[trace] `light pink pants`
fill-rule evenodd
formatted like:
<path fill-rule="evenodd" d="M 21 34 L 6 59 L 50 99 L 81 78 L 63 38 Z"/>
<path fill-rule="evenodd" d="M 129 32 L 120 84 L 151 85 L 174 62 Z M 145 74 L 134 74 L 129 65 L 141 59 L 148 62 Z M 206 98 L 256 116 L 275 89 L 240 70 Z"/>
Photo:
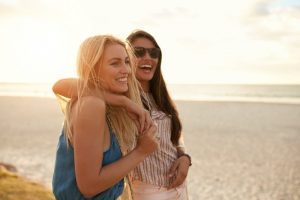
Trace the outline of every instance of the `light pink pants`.
<path fill-rule="evenodd" d="M 186 182 L 176 188 L 175 188 L 168 190 L 164 187 L 161 187 L 149 184 L 136 180 L 132 182 L 134 200 L 188 200 L 187 187 Z"/>

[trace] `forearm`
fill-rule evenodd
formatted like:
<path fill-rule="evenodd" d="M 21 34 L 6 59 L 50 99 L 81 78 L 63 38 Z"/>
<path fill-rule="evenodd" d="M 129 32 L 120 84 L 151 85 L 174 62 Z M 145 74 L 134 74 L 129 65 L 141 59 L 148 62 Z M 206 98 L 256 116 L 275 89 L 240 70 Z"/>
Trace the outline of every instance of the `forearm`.
<path fill-rule="evenodd" d="M 177 151 L 177 157 L 179 158 L 183 156 L 187 157 L 189 161 L 189 165 L 190 167 L 192 163 L 190 155 L 186 153 L 186 151 L 183 138 L 183 134 L 181 134 L 181 137 L 179 139 L 179 145 L 176 147 Z"/>
<path fill-rule="evenodd" d="M 100 192 L 98 191 L 104 191 L 112 186 L 121 180 L 132 170 L 141 162 L 144 160 L 147 155 L 144 155 L 135 150 L 134 150 L 128 154 L 117 161 L 103 167 L 102 167 L 98 176 L 95 176 L 93 181 L 90 181 L 90 184 L 86 186 L 87 191 L 89 191 L 87 196 L 91 197 L 94 196 Z"/>
<path fill-rule="evenodd" d="M 53 86 L 52 89 L 54 93 L 60 95 L 64 97 L 69 98 L 77 97 L 78 93 L 77 83 L 78 79 L 74 78 L 65 78 L 67 79 L 62 79 L 57 81 Z"/>
<path fill-rule="evenodd" d="M 62 79 L 57 81 L 53 86 L 52 89 L 55 94 L 60 95 L 64 97 L 71 98 L 77 97 L 78 93 L 78 83 L 79 79 L 73 78 L 65 78 L 67 79 Z M 119 106 L 124 107 L 128 105 L 129 101 L 129 100 L 126 96 L 122 95 L 119 95 L 107 92 L 104 92 L 104 98 L 107 103 L 108 104 L 114 106 Z M 84 93 L 84 95 L 89 95 L 88 93 Z"/>
<path fill-rule="evenodd" d="M 177 155 L 178 159 L 182 157 L 183 157 L 183 156 L 188 158 L 189 166 L 193 165 L 192 164 L 191 156 L 187 153 L 186 152 L 185 148 L 183 147 L 178 146 L 176 147 L 177 151 Z"/>
<path fill-rule="evenodd" d="M 125 96 L 123 95 L 119 95 L 107 92 L 104 93 L 104 98 L 107 103 L 108 104 L 114 106 L 126 107 L 128 104 L 130 100 Z"/>
<path fill-rule="evenodd" d="M 177 151 L 177 153 L 178 157 L 183 154 L 185 153 L 185 146 L 184 142 L 183 133 L 181 133 L 181 135 L 179 139 L 178 146 L 176 147 Z"/>

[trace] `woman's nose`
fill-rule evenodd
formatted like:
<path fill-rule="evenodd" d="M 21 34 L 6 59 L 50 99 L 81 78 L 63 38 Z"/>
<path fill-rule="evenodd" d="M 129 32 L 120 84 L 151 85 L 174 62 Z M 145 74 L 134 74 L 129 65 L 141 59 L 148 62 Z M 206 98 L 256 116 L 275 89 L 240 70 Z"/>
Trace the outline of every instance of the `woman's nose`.
<path fill-rule="evenodd" d="M 121 72 L 123 74 L 130 74 L 131 72 L 131 68 L 129 64 L 125 63 L 122 65 Z"/>
<path fill-rule="evenodd" d="M 149 53 L 149 51 L 146 51 L 143 57 L 145 59 L 152 59 Z"/>

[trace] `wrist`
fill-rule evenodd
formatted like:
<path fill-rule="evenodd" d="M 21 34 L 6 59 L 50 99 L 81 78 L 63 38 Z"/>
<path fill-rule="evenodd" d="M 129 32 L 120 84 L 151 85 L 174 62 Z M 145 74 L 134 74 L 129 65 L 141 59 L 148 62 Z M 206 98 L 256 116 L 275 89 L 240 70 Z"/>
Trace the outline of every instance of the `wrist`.
<path fill-rule="evenodd" d="M 119 96 L 121 104 L 120 106 L 126 109 L 127 109 L 128 105 L 129 105 L 129 101 L 130 101 L 126 96 L 122 95 Z"/>
<path fill-rule="evenodd" d="M 139 159 L 143 160 L 149 155 L 145 152 L 144 152 L 142 148 L 138 146 L 136 147 L 135 147 L 133 151 L 134 151 L 136 155 Z"/>
<path fill-rule="evenodd" d="M 189 159 L 189 166 L 192 166 L 192 160 L 190 155 L 185 153 L 183 153 L 179 155 L 178 158 L 185 156 L 186 157 Z"/>
<path fill-rule="evenodd" d="M 176 147 L 177 153 L 178 158 L 179 157 L 183 154 L 185 153 L 185 148 L 183 148 L 178 146 Z"/>

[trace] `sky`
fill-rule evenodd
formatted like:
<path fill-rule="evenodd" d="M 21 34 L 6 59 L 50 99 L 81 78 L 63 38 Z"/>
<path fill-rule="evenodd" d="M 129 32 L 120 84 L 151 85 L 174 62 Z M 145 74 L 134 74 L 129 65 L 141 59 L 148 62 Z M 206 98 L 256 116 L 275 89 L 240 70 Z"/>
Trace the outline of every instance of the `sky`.
<path fill-rule="evenodd" d="M 14 0 L 0 0 L 0 82 L 29 82 L 52 83 L 59 79 L 69 77 L 76 77 L 76 56 L 80 43 L 89 36 L 101 34 L 111 34 L 124 39 L 133 29 L 142 29 L 151 33 L 157 40 L 163 52 L 162 70 L 167 84 L 296 84 L 300 84 L 300 0 L 294 0 L 183 0 L 154 0 L 148 1 L 136 0 Z"/>

